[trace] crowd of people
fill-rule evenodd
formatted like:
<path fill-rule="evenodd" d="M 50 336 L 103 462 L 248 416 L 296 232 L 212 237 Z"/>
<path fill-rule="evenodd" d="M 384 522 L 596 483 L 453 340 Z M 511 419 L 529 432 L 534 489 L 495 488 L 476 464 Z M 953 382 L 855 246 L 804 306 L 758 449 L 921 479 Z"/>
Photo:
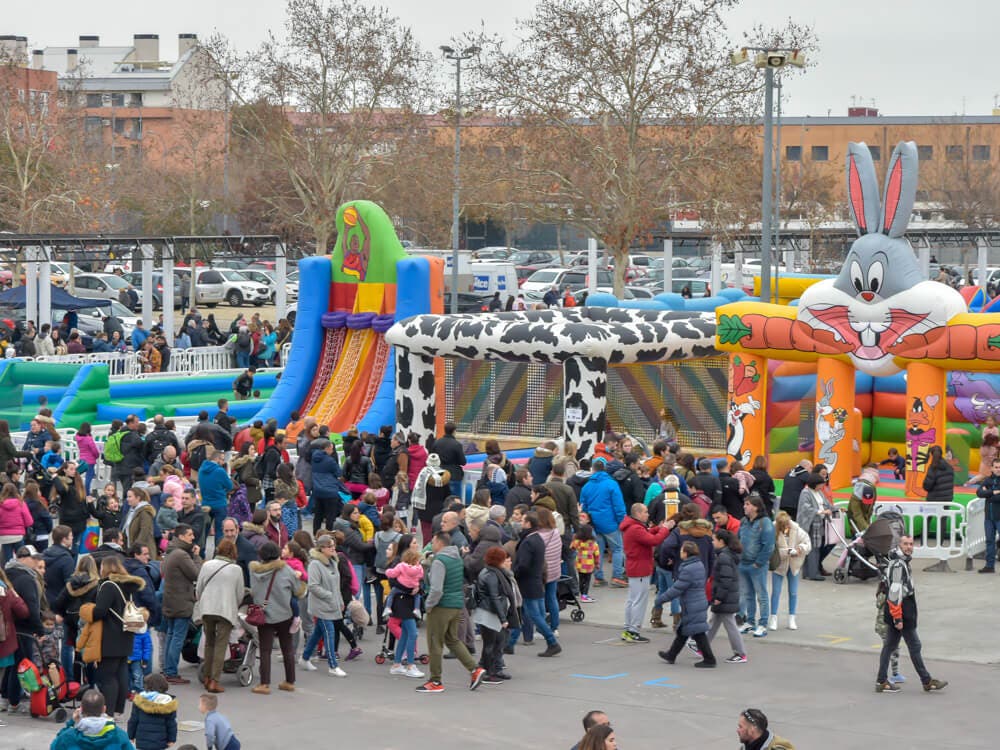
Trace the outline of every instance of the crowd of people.
<path fill-rule="evenodd" d="M 21 327 L 0 322 L 0 350 L 8 357 L 33 357 L 93 353 L 121 353 L 134 352 L 139 356 L 144 372 L 166 372 L 169 368 L 169 359 L 173 351 L 204 347 L 226 346 L 232 355 L 234 366 L 239 368 L 276 366 L 282 346 L 291 341 L 293 327 L 287 319 L 280 319 L 276 325 L 255 313 L 249 316 L 242 313 L 224 330 L 220 328 L 213 312 L 203 316 L 196 307 L 191 307 L 183 317 L 171 345 L 164 334 L 164 318 L 162 313 L 148 330 L 139 318 L 131 331 L 127 330 L 122 320 L 112 312 L 103 319 L 102 330 L 89 337 L 80 330 L 78 312 L 68 311 L 58 325 L 44 323 L 38 329 L 34 321 L 28 321 Z"/>
<path fill-rule="evenodd" d="M 763 458 L 747 471 L 739 461 L 717 466 L 684 450 L 674 441 L 657 440 L 648 456 L 628 436 L 608 433 L 589 458 L 579 458 L 573 443 L 544 442 L 525 463 L 513 464 L 495 439 L 485 442 L 486 463 L 470 499 L 461 497 L 467 449 L 450 423 L 427 441 L 385 425 L 377 434 L 336 434 L 310 417 L 293 419 L 286 431 L 272 421 L 238 428 L 224 399 L 212 419 L 206 412 L 184 436 L 160 415 L 148 426 L 135 416 L 112 423 L 109 437 L 99 445 L 85 422 L 74 435 L 80 459 L 64 460 L 51 412 L 41 409 L 20 449 L 0 420 L 0 542 L 3 552 L 0 653 L 3 705 L 11 714 L 28 711 L 15 666 L 23 659 L 64 670 L 100 692 L 103 717 L 134 738 L 149 723 L 136 713 L 169 714 L 169 686 L 188 684 L 179 663 L 199 627 L 203 657 L 199 675 L 209 706 L 220 692 L 233 633 L 255 632 L 261 658 L 255 695 L 296 691 L 296 670 L 315 671 L 320 657 L 332 678 L 346 677 L 367 627 L 384 636 L 389 673 L 416 679 L 419 693 L 443 693 L 445 651 L 463 667 L 471 690 L 513 679 L 509 656 L 544 640 L 535 653 L 543 659 L 560 655 L 560 597 L 591 603 L 600 586 L 627 589 L 621 640 L 648 644 L 647 629 L 673 628 L 673 643 L 658 656 L 671 665 L 688 649 L 701 669 L 719 665 L 711 644 L 720 627 L 726 630 L 733 665 L 748 661 L 744 635 L 762 638 L 777 627 L 782 593 L 788 588 L 788 627 L 795 630 L 800 575 L 824 581 L 823 558 L 830 548 L 824 522 L 833 512 L 825 467 L 804 462 L 788 474 L 779 498 Z M 892 654 L 903 637 L 913 651 L 915 630 L 900 628 L 913 585 L 900 569 L 901 589 L 890 592 L 884 607 Z M 72 725 L 77 732 L 96 727 L 94 701 Z M 98 487 L 94 470 L 99 460 L 111 467 L 112 482 Z M 895 658 L 888 676 L 879 673 L 879 686 L 902 682 Z M 271 680 L 274 642 L 281 653 L 280 679 Z M 137 747 L 166 747 L 170 722 L 156 729 L 164 739 Z M 919 664 L 925 689 L 941 689 Z M 219 729 L 216 746 L 225 748 L 233 734 Z M 419 625 L 425 630 L 426 658 L 417 646 Z M 97 530 L 100 538 L 81 550 L 81 539 Z M 877 483 L 877 469 L 867 468 L 861 480 Z M 864 492 L 852 512 L 866 516 Z"/>

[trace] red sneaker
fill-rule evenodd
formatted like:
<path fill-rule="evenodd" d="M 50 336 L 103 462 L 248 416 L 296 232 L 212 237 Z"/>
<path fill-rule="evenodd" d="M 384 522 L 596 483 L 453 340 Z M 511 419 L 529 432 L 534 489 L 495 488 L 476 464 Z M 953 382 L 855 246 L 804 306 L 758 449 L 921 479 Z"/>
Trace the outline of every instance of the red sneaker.
<path fill-rule="evenodd" d="M 444 692 L 445 688 L 440 682 L 429 681 L 416 688 L 416 692 L 423 693 L 437 693 Z"/>
<path fill-rule="evenodd" d="M 486 674 L 486 669 L 479 667 L 471 672 L 470 687 L 468 688 L 472 691 L 476 690 L 482 682 Z"/>

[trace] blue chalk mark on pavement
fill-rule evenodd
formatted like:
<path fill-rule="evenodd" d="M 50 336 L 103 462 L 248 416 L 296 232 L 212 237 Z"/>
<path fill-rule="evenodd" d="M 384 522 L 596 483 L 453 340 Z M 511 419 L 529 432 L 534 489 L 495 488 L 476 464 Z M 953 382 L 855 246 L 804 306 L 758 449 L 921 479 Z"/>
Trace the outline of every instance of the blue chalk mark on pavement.
<path fill-rule="evenodd" d="M 571 674 L 570 677 L 605 681 L 628 676 L 628 673 L 618 673 L 620 674 L 606 675 Z"/>
<path fill-rule="evenodd" d="M 681 686 L 671 683 L 669 678 L 664 677 L 647 681 L 642 685 L 651 686 L 665 687 L 673 689 L 680 689 Z"/>

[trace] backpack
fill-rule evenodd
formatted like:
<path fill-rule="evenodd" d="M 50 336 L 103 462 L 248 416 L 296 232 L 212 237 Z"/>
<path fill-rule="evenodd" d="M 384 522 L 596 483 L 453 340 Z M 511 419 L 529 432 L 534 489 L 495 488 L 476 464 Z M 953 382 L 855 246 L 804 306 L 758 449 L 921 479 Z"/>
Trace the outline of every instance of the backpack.
<path fill-rule="evenodd" d="M 165 430 L 159 430 L 153 429 L 147 439 L 148 449 L 153 457 L 159 457 L 165 448 L 174 443 L 170 440 L 171 434 Z"/>
<path fill-rule="evenodd" d="M 207 444 L 203 444 L 196 447 L 191 451 L 189 452 L 188 463 L 192 470 L 198 471 L 206 459 L 207 449 Z"/>
<path fill-rule="evenodd" d="M 247 496 L 247 490 L 245 484 L 240 484 L 235 492 L 230 499 L 227 509 L 227 515 L 236 519 L 240 525 L 247 522 L 251 519 L 252 515 Z"/>
<path fill-rule="evenodd" d="M 124 593 L 118 585 L 112 581 L 107 581 L 116 588 L 123 599 L 124 603 L 123 613 L 119 616 L 113 609 L 109 610 L 121 621 L 124 631 L 136 634 L 147 633 L 147 627 L 146 616 L 140 608 L 135 604 L 134 599 L 130 596 L 126 599 Z"/>
<path fill-rule="evenodd" d="M 104 444 L 103 456 L 106 463 L 116 464 L 121 462 L 124 457 L 121 448 L 121 444 L 124 434 L 124 428 L 109 435 Z"/>
<path fill-rule="evenodd" d="M 701 518 L 709 518 L 712 505 L 710 500 L 705 492 L 695 488 L 690 495 L 690 501 L 698 505 L 701 512 Z"/>
<path fill-rule="evenodd" d="M 388 540 L 383 537 L 384 532 L 380 531 L 375 536 L 376 549 L 375 552 L 374 566 L 377 571 L 385 571 L 388 562 L 387 555 L 389 546 L 399 539 L 400 535 L 395 532 L 390 532 L 391 535 Z"/>

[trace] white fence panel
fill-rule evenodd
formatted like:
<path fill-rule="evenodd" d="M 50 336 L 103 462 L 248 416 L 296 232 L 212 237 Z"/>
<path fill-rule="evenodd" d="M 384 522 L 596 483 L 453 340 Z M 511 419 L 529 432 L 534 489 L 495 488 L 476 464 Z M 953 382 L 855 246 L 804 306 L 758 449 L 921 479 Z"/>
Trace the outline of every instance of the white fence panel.
<path fill-rule="evenodd" d="M 876 503 L 873 510 L 875 515 L 888 511 L 895 511 L 904 516 L 907 532 L 914 536 L 914 558 L 935 560 L 944 562 L 966 555 L 962 535 L 965 519 L 965 509 L 962 505 L 952 502 L 925 502 L 911 501 L 896 503 L 886 501 Z"/>

